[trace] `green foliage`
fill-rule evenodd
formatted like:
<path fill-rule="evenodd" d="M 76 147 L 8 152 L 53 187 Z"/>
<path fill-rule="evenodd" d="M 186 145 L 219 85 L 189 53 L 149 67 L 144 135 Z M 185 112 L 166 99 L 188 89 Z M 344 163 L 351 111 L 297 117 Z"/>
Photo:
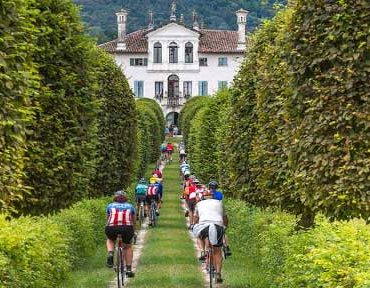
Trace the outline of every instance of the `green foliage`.
<path fill-rule="evenodd" d="M 225 128 L 221 121 L 224 120 L 221 115 L 226 109 L 229 103 L 229 94 L 228 90 L 223 90 L 207 101 L 206 100 L 205 106 L 196 111 L 195 118 L 191 120 L 190 129 L 188 140 L 187 152 L 189 157 L 192 170 L 197 176 L 197 177 L 206 182 L 212 179 L 217 179 L 224 171 L 218 169 L 218 164 L 222 165 L 219 159 L 220 154 L 218 153 L 222 148 L 218 145 L 225 139 L 223 139 L 221 130 Z M 219 167 L 223 170 L 223 165 Z M 189 113 L 189 110 L 184 110 L 188 113 Z"/>
<path fill-rule="evenodd" d="M 137 124 L 135 102 L 131 90 L 127 81 L 120 69 L 115 63 L 112 57 L 99 50 L 96 56 L 99 62 L 97 67 L 99 71 L 99 86 L 98 97 L 102 103 L 102 109 L 98 115 L 99 129 L 99 144 L 97 148 L 98 152 L 98 163 L 95 176 L 93 182 L 93 195 L 106 195 L 112 192 L 128 186 L 131 182 L 134 171 L 134 162 L 137 143 L 133 140 L 136 136 L 136 130 Z"/>
<path fill-rule="evenodd" d="M 188 145 L 188 140 L 190 129 L 191 122 L 197 113 L 197 112 L 200 108 L 204 107 L 207 102 L 211 98 L 207 97 L 201 96 L 198 96 L 194 97 L 190 98 L 192 99 L 187 100 L 181 111 L 180 110 L 179 121 L 180 129 L 183 136 L 184 141 L 186 145 L 187 149 L 189 149 L 190 145 Z"/>
<path fill-rule="evenodd" d="M 227 232 L 229 239 L 235 253 L 255 260 L 260 270 L 264 272 L 269 287 L 293 288 L 300 287 L 352 287 L 361 288 L 368 287 L 370 282 L 370 276 L 368 264 L 369 258 L 367 249 L 370 239 L 370 231 L 363 220 L 352 220 L 348 222 L 329 222 L 323 217 L 318 217 L 316 227 L 306 232 L 294 232 L 295 218 L 291 215 L 276 211 L 264 211 L 250 206 L 246 206 L 243 202 L 234 200 L 227 200 L 226 205 L 230 222 Z M 258 283 L 250 283 L 251 287 L 258 287 Z"/>
<path fill-rule="evenodd" d="M 82 6 L 82 14 L 87 26 L 89 34 L 97 38 L 100 43 L 108 41 L 117 37 L 117 24 L 114 12 L 122 8 L 122 3 L 125 9 L 129 10 L 128 27 L 128 31 L 135 31 L 143 27 L 147 27 L 148 19 L 148 10 L 154 11 L 156 25 L 169 22 L 170 10 L 169 0 L 127 0 L 123 2 L 117 0 L 106 2 L 108 1 L 75 0 L 76 3 Z M 205 0 L 201 1 L 195 0 L 177 0 L 177 15 L 184 14 L 186 25 L 191 27 L 191 17 L 193 9 L 197 10 L 199 23 L 204 21 L 206 28 L 227 30 L 228 29 L 237 30 L 237 26 L 235 12 L 241 8 L 250 11 L 247 25 L 248 29 L 253 30 L 261 23 L 262 19 L 272 17 L 274 13 L 274 3 L 280 3 L 284 4 L 288 1 L 282 0 L 267 0 L 263 1 L 259 0 Z"/>
<path fill-rule="evenodd" d="M 97 82 L 95 70 L 96 60 L 93 53 L 94 46 L 90 40 L 83 35 L 83 29 L 76 6 L 70 0 L 54 1 L 44 0 L 29 3 L 29 11 L 39 11 L 34 24 L 41 31 L 36 34 L 37 51 L 33 55 L 34 61 L 38 64 L 41 83 L 39 94 L 33 99 L 34 103 L 39 103 L 40 108 L 37 112 L 35 120 L 29 128 L 32 132 L 26 140 L 33 144 L 29 147 L 26 155 L 29 159 L 25 166 L 25 172 L 27 176 L 25 183 L 33 189 L 31 196 L 27 197 L 27 212 L 32 214 L 45 213 L 51 210 L 64 208 L 88 195 L 90 181 L 95 174 L 97 135 L 97 114 L 99 107 L 96 98 Z"/>
<path fill-rule="evenodd" d="M 369 80 L 370 65 L 367 45 L 369 6 L 368 1 L 359 1 L 354 5 L 348 1 L 342 1 L 334 4 L 314 1 L 292 1 L 290 7 L 280 13 L 271 21 L 267 21 L 253 37 L 253 46 L 248 52 L 240 73 L 236 77 L 232 93 L 231 128 L 228 135 L 231 147 L 229 185 L 232 194 L 261 206 L 278 206 L 303 216 L 299 224 L 307 227 L 313 224 L 314 214 L 320 211 L 331 218 L 346 219 L 353 217 L 369 218 L 368 196 L 369 158 L 370 143 L 367 136 L 370 128 L 368 118 L 369 104 Z"/>
<path fill-rule="evenodd" d="M 138 156 L 136 165 L 137 177 L 139 178 L 144 176 L 149 163 L 155 163 L 159 158 L 160 154 L 160 150 L 159 148 L 164 138 L 164 118 L 162 110 L 156 102 L 149 99 L 140 99 L 136 101 L 136 106 L 138 121 L 138 130 L 137 139 L 138 146 L 137 148 L 138 152 Z"/>
<path fill-rule="evenodd" d="M 1 21 L 0 42 L 0 153 L 0 164 L 1 168 L 0 179 L 0 210 L 8 210 L 15 212 L 14 207 L 15 203 L 19 203 L 28 189 L 23 182 L 24 175 L 23 170 L 25 160 L 24 155 L 27 148 L 26 142 L 27 126 L 33 119 L 34 108 L 31 104 L 31 99 L 34 95 L 37 87 L 36 68 L 30 56 L 30 52 L 34 51 L 35 47 L 32 43 L 34 39 L 33 33 L 35 28 L 31 23 L 34 18 L 33 14 L 27 12 L 25 5 L 23 1 L 3 0 L 0 4 L 0 17 Z"/>
<path fill-rule="evenodd" d="M 59 214 L 48 217 L 23 217 L 7 221 L 4 215 L 0 215 L 0 255 L 0 286 L 16 288 L 46 288 L 55 286 L 65 277 L 67 272 L 81 263 L 82 259 L 96 252 L 97 244 L 104 241 L 105 207 L 108 199 L 98 199 L 100 200 L 85 201 L 77 204 L 71 209 L 63 211 Z"/>

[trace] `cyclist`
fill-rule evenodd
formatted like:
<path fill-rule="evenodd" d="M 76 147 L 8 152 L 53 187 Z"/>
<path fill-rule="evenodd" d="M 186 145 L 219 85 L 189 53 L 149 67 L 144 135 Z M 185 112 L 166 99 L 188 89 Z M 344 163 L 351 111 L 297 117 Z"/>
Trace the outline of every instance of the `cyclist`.
<path fill-rule="evenodd" d="M 180 166 L 180 175 L 182 176 L 182 180 L 184 180 L 184 175 L 187 170 L 189 173 L 190 176 L 190 165 L 186 162 L 188 161 L 183 161 L 181 165 Z"/>
<path fill-rule="evenodd" d="M 198 238 L 198 246 L 202 247 L 201 258 L 205 258 L 205 249 L 204 242 L 208 237 L 207 245 L 213 245 L 213 259 L 215 270 L 216 282 L 220 283 L 224 282 L 221 276 L 222 264 L 222 257 L 221 248 L 223 240 L 224 231 L 228 225 L 228 220 L 222 201 L 214 199 L 212 195 L 203 196 L 203 200 L 197 203 L 195 209 L 194 220 L 195 224 L 193 230 L 193 235 Z"/>
<path fill-rule="evenodd" d="M 167 161 L 171 161 L 170 160 L 172 161 L 172 156 L 174 149 L 174 147 L 172 143 L 168 142 L 166 147 L 167 157 Z"/>
<path fill-rule="evenodd" d="M 162 143 L 160 148 L 161 152 L 161 160 L 164 161 L 166 160 L 166 156 L 167 152 L 166 147 L 168 146 L 164 143 Z"/>
<path fill-rule="evenodd" d="M 158 187 L 154 184 L 156 183 L 152 183 L 150 184 L 149 184 L 146 195 L 146 211 L 150 210 L 149 209 L 148 205 L 149 206 L 152 200 L 156 202 L 157 204 L 157 208 L 156 212 L 157 216 L 159 216 L 159 212 L 158 209 L 160 202 Z"/>
<path fill-rule="evenodd" d="M 197 189 L 197 185 L 199 185 L 199 181 L 198 179 L 194 179 L 191 183 L 189 187 L 188 195 L 186 200 L 187 202 L 189 221 L 190 224 L 189 225 L 188 229 L 192 229 L 195 223 L 194 222 L 194 213 L 195 207 L 197 200 L 197 195 L 196 191 Z"/>
<path fill-rule="evenodd" d="M 148 188 L 148 186 L 147 182 L 145 178 L 141 178 L 135 189 L 136 207 L 137 211 L 139 211 L 139 207 L 141 202 L 143 202 L 145 206 L 146 193 Z M 146 213 L 145 214 L 146 216 Z M 137 216 L 138 218 L 138 215 Z"/>
<path fill-rule="evenodd" d="M 209 194 L 213 196 L 213 199 L 220 200 L 220 201 L 223 200 L 223 194 L 222 192 L 217 190 L 218 186 L 218 183 L 215 181 L 210 181 L 208 185 L 209 190 L 208 191 Z M 232 254 L 231 250 L 228 244 L 228 239 L 226 234 L 224 234 L 224 243 L 226 247 L 226 254 L 227 256 L 231 256 Z"/>
<path fill-rule="evenodd" d="M 158 176 L 156 177 L 161 179 L 162 178 L 163 178 L 162 172 L 159 168 L 157 165 L 152 173 L 153 176 L 154 174 Z"/>
<path fill-rule="evenodd" d="M 108 253 L 107 260 L 107 266 L 111 269 L 113 266 L 114 248 L 116 239 L 118 234 L 121 234 L 123 242 L 126 248 L 125 260 L 126 266 L 126 273 L 127 277 L 134 277 L 132 270 L 133 250 L 131 244 L 134 234 L 134 227 L 136 219 L 135 215 L 136 213 L 134 206 L 127 202 L 127 195 L 123 189 L 114 193 L 113 202 L 109 204 L 106 209 L 107 215 L 107 220 L 105 229 L 105 233 L 107 237 L 106 245 Z"/>
<path fill-rule="evenodd" d="M 186 154 L 185 147 L 179 147 L 179 161 L 181 162 L 186 161 Z"/>

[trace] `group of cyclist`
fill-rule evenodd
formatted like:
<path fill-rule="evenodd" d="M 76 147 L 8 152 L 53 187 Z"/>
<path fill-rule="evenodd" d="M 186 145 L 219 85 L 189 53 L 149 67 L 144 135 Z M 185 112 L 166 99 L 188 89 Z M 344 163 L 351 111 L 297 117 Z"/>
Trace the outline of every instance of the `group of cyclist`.
<path fill-rule="evenodd" d="M 222 202 L 223 198 L 222 192 L 218 191 L 218 183 L 215 181 L 210 181 L 207 186 L 201 183 L 195 176 L 190 173 L 190 166 L 186 160 L 185 144 L 180 143 L 179 148 L 180 159 L 181 163 L 180 168 L 180 172 L 183 182 L 183 189 L 181 198 L 185 200 L 185 216 L 189 218 L 189 224 L 188 229 L 192 230 L 193 235 L 197 238 L 197 242 L 200 252 L 199 260 L 204 262 L 207 257 L 206 251 L 212 246 L 213 260 L 215 271 L 216 282 L 220 283 L 224 282 L 221 276 L 222 264 L 222 254 L 221 247 L 226 245 L 226 253 L 231 256 L 225 233 L 228 225 L 228 218 Z M 158 165 L 152 173 L 152 177 L 148 181 L 144 178 L 141 178 L 135 189 L 136 208 L 131 204 L 127 202 L 128 198 L 126 192 L 122 190 L 115 192 L 113 202 L 106 207 L 107 219 L 105 230 L 107 238 L 106 244 L 108 253 L 107 262 L 107 267 L 113 267 L 114 246 L 118 235 L 120 234 L 126 249 L 125 258 L 127 277 L 134 277 L 132 270 L 133 251 L 131 243 L 135 235 L 135 227 L 140 205 L 144 203 L 145 216 L 148 216 L 149 205 L 153 199 L 157 204 L 157 216 L 161 207 L 163 196 L 162 173 Z M 166 160 L 171 157 L 175 147 L 169 142 L 166 146 Z"/>
<path fill-rule="evenodd" d="M 212 245 L 216 282 L 221 284 L 223 281 L 221 274 L 223 260 L 222 255 L 221 247 L 225 245 L 226 256 L 231 256 L 231 252 L 228 243 L 225 231 L 228 225 L 228 218 L 222 202 L 223 198 L 223 193 L 217 190 L 219 184 L 215 181 L 209 181 L 208 187 L 200 182 L 190 171 L 190 165 L 186 162 L 186 154 L 180 165 L 180 171 L 183 181 L 183 190 L 181 198 L 185 200 L 185 217 L 189 217 L 189 224 L 188 229 L 192 230 L 193 236 L 197 238 L 197 244 L 201 253 L 198 259 L 203 262 L 207 259 L 206 250 Z"/>
<path fill-rule="evenodd" d="M 147 217 L 149 208 L 148 207 L 151 201 L 155 201 L 157 205 L 156 215 L 159 216 L 159 210 L 161 206 L 163 195 L 162 172 L 157 166 L 148 182 L 145 178 L 141 178 L 136 186 L 135 191 L 136 208 L 131 204 L 127 202 L 128 200 L 127 193 L 122 190 L 115 192 L 112 203 L 109 204 L 106 209 L 107 217 L 107 221 L 105 229 L 105 233 L 107 237 L 106 243 L 108 254 L 106 263 L 109 268 L 113 268 L 113 262 L 115 242 L 120 234 L 126 250 L 125 256 L 126 272 L 128 278 L 136 276 L 132 270 L 133 253 L 132 244 L 135 234 L 135 229 L 136 221 L 138 218 L 136 211 L 139 211 L 140 204 L 144 202 L 144 217 Z"/>
<path fill-rule="evenodd" d="M 161 152 L 161 159 L 162 161 L 166 161 L 167 163 L 171 163 L 172 161 L 172 157 L 174 150 L 174 145 L 170 142 L 166 143 L 168 144 L 163 143 L 160 148 Z"/>

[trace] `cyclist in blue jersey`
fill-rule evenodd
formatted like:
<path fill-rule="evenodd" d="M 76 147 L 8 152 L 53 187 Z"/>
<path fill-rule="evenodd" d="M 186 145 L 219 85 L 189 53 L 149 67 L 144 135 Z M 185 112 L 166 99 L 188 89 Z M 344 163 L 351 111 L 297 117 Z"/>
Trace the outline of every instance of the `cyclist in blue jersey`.
<path fill-rule="evenodd" d="M 145 206 L 145 203 L 146 195 L 148 187 L 148 184 L 145 178 L 141 178 L 135 189 L 136 206 L 137 212 L 139 209 L 140 203 L 143 202 Z M 145 213 L 146 215 L 146 210 Z"/>
<path fill-rule="evenodd" d="M 134 206 L 127 202 L 127 194 L 122 190 L 115 192 L 113 202 L 108 205 L 106 209 L 107 215 L 107 220 L 105 229 L 105 233 L 107 237 L 106 245 L 108 251 L 107 262 L 107 266 L 111 268 L 113 267 L 114 248 L 115 244 L 118 234 L 122 234 L 122 240 L 125 246 L 126 250 L 125 258 L 126 268 L 126 275 L 129 277 L 134 277 L 132 270 L 133 250 L 131 245 L 134 235 L 134 227 L 136 220 L 135 216 L 136 212 Z"/>

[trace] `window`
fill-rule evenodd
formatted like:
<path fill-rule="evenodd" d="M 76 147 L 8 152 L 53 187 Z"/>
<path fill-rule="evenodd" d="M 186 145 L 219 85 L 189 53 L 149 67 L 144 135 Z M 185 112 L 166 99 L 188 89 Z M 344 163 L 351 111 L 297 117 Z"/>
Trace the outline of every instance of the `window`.
<path fill-rule="evenodd" d="M 199 58 L 199 65 L 202 66 L 208 66 L 207 62 L 207 58 Z"/>
<path fill-rule="evenodd" d="M 219 57 L 218 60 L 218 66 L 225 66 L 229 65 L 227 63 L 227 57 Z"/>
<path fill-rule="evenodd" d="M 227 57 L 219 57 L 218 60 L 218 66 L 225 66 L 229 65 L 227 63 Z"/>
<path fill-rule="evenodd" d="M 188 41 L 185 45 L 185 63 L 193 63 L 193 44 L 189 42 Z"/>
<path fill-rule="evenodd" d="M 175 42 L 171 42 L 169 46 L 169 63 L 178 63 L 178 47 L 176 43 Z"/>
<path fill-rule="evenodd" d="M 148 64 L 148 59 L 146 58 L 130 58 L 130 66 L 147 66 Z"/>
<path fill-rule="evenodd" d="M 136 97 L 140 98 L 144 97 L 144 81 L 134 81 L 134 93 Z"/>
<path fill-rule="evenodd" d="M 199 96 L 207 96 L 208 94 L 208 82 L 206 81 L 199 81 L 198 85 L 199 91 L 198 91 Z"/>
<path fill-rule="evenodd" d="M 218 90 L 223 90 L 221 89 L 227 88 L 228 84 L 228 82 L 226 81 L 218 81 Z"/>
<path fill-rule="evenodd" d="M 156 63 L 162 63 L 162 47 L 161 43 L 157 42 L 154 45 L 154 53 L 153 62 Z"/>
<path fill-rule="evenodd" d="M 183 94 L 185 98 L 190 98 L 192 95 L 192 82 L 190 81 L 184 81 L 183 84 Z"/>
<path fill-rule="evenodd" d="M 163 82 L 155 82 L 155 98 L 159 100 L 162 100 L 163 96 Z"/>

